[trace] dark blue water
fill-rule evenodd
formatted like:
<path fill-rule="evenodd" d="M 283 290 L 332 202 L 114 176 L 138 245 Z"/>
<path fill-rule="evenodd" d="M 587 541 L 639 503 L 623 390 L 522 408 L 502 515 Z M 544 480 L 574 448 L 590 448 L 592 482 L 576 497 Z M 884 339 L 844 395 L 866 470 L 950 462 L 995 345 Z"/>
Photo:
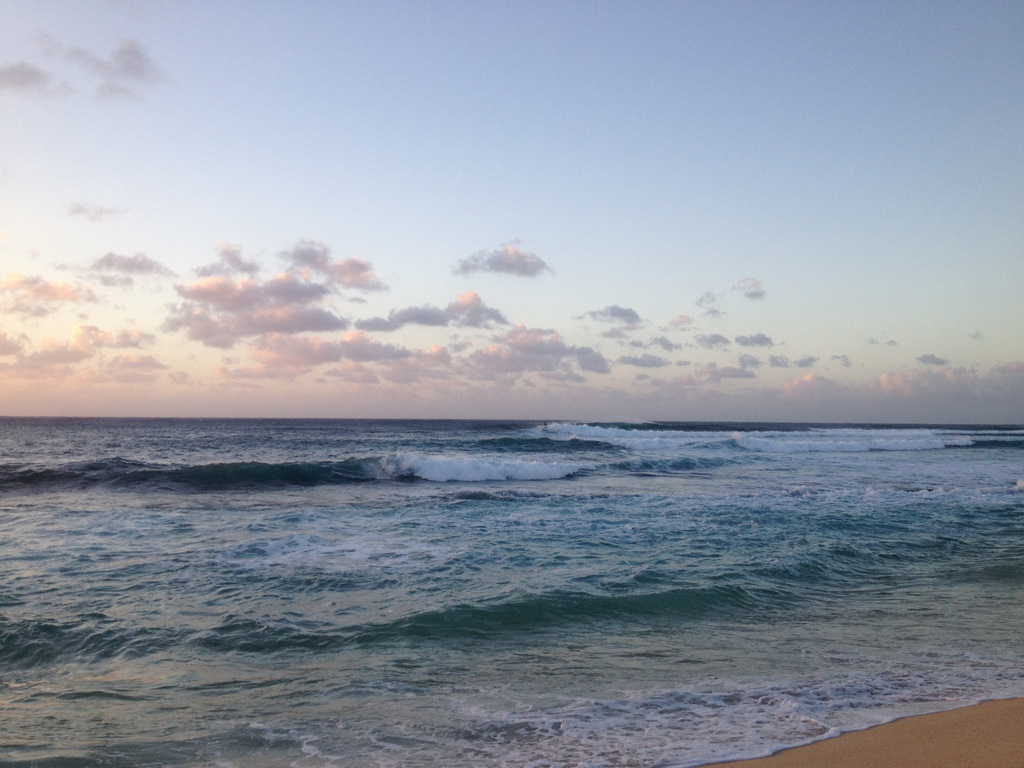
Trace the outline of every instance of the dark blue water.
<path fill-rule="evenodd" d="M 690 766 L 728 757 L 750 756 L 904 715 L 1024 693 L 1024 428 L 661 424 L 584 425 L 507 422 L 0 419 L 0 764 L 54 766 Z"/>

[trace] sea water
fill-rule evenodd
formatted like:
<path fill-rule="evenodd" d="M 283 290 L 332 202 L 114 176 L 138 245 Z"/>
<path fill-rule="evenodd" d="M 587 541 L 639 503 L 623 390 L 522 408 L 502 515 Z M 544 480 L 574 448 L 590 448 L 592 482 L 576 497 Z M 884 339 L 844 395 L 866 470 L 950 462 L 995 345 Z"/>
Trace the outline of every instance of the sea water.
<path fill-rule="evenodd" d="M 0 763 L 9 766 L 689 766 L 729 758 L 749 757 L 912 714 L 1024 694 L 1024 429 L 1003 427 L 880 427 L 732 424 L 580 424 L 539 422 L 4 419 L 0 421 Z"/>

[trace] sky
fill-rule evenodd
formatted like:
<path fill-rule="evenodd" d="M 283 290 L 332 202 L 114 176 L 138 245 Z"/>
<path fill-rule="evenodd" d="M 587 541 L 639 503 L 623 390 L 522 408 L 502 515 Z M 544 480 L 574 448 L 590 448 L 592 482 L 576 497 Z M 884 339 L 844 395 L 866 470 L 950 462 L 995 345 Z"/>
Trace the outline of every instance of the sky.
<path fill-rule="evenodd" d="M 1024 5 L 1019 2 L 350 2 L 199 0 L 0 1 L 0 416 L 342 417 L 789 421 L 892 423 L 1023 423 L 1024 395 Z"/>

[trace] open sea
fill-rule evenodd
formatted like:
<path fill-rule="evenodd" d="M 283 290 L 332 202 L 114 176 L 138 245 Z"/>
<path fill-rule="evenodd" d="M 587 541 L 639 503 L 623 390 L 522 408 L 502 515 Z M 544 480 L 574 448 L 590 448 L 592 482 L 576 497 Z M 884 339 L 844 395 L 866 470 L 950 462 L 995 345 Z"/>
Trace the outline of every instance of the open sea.
<path fill-rule="evenodd" d="M 0 419 L 0 766 L 427 767 L 679 767 L 752 756 L 909 715 L 1024 694 L 1024 427 L 885 427 L 682 423 L 592 424 L 493 421 Z"/>

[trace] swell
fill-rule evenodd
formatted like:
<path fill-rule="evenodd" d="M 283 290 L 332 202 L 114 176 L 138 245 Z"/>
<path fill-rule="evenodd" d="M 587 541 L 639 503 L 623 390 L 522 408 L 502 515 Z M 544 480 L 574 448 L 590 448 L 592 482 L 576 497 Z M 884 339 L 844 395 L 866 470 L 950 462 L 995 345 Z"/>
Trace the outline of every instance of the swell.
<path fill-rule="evenodd" d="M 287 462 L 283 463 L 247 462 L 231 462 L 167 467 L 115 457 L 110 459 L 69 463 L 50 468 L 36 468 L 13 465 L 0 465 L 0 488 L 7 491 L 36 492 L 85 489 L 98 487 L 139 491 L 166 490 L 191 491 L 212 491 L 242 488 L 265 488 L 293 486 L 338 485 L 376 480 L 373 460 L 349 459 L 336 462 Z"/>
<path fill-rule="evenodd" d="M 712 616 L 744 617 L 759 610 L 768 595 L 734 586 L 712 586 L 673 589 L 627 595 L 598 595 L 580 592 L 562 591 L 517 597 L 489 604 L 463 604 L 426 611 L 392 621 L 343 627 L 325 623 L 265 617 L 261 619 L 233 616 L 192 638 L 190 642 L 203 649 L 220 653 L 287 654 L 307 652 L 318 653 L 340 651 L 348 647 L 423 641 L 495 640 L 524 637 L 535 632 L 606 622 L 658 621 L 697 622 Z"/>
<path fill-rule="evenodd" d="M 77 620 L 24 619 L 13 621 L 0 620 L 0 664 L 9 668 L 30 668 L 65 660 L 80 662 L 92 662 L 119 657 L 139 657 L 175 646 L 183 637 L 183 631 L 167 628 L 129 628 L 103 614 L 80 615 Z"/>

